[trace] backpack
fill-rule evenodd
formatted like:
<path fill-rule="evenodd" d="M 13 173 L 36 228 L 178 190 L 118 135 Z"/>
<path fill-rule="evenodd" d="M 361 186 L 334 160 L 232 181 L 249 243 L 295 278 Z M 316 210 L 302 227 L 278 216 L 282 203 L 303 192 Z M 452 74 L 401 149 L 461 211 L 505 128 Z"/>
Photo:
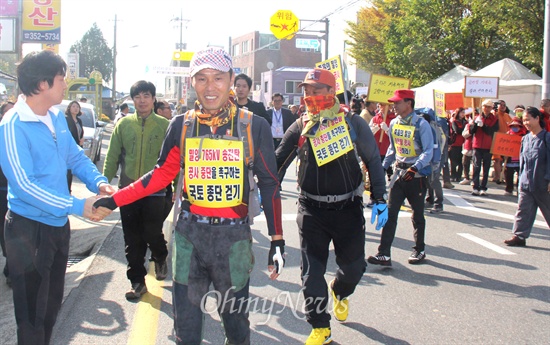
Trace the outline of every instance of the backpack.
<path fill-rule="evenodd" d="M 254 159 L 254 148 L 252 132 L 252 125 L 253 113 L 243 108 L 237 109 L 237 139 L 242 141 L 245 155 L 245 164 L 248 169 L 249 195 L 248 209 L 249 223 L 253 224 L 254 217 L 258 215 L 262 212 L 258 187 L 253 173 Z M 179 176 L 175 202 L 176 212 L 174 212 L 174 220 L 173 224 L 176 224 L 176 218 L 179 213 L 180 206 L 179 202 L 183 188 L 183 183 L 185 143 L 185 137 L 192 137 L 196 121 L 194 110 L 190 110 L 184 116 L 182 132 L 180 144 L 180 172 Z"/>
<path fill-rule="evenodd" d="M 432 157 L 430 164 L 419 171 L 420 175 L 429 176 L 434 172 L 439 169 L 440 164 L 442 155 L 442 150 L 444 149 L 446 137 L 440 125 L 435 121 L 428 121 L 429 124 L 432 132 L 434 147 Z M 419 120 L 415 122 L 416 132 L 419 132 L 420 126 L 422 121 L 427 121 L 420 113 L 419 116 Z"/>

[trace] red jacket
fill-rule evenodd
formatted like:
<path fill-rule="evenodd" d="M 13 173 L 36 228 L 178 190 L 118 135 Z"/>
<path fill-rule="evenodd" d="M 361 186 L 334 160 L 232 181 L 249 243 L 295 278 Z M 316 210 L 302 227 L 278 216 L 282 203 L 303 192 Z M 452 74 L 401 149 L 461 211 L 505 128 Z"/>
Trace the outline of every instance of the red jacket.
<path fill-rule="evenodd" d="M 381 156 L 385 156 L 390 143 L 388 134 L 384 130 L 380 129 L 374 136 L 376 140 L 379 150 Z M 384 122 L 383 115 L 381 112 L 377 112 L 377 114 L 372 118 L 371 122 L 380 126 L 381 123 Z M 397 116 L 393 112 L 388 112 L 385 123 L 389 126 L 391 121 Z"/>
<path fill-rule="evenodd" d="M 468 150 L 473 150 L 473 136 L 471 135 L 469 137 L 464 139 L 464 144 L 463 149 Z M 473 126 L 472 124 L 468 123 L 466 123 L 465 127 L 465 131 L 466 129 L 471 133 L 470 131 L 472 130 Z"/>
<path fill-rule="evenodd" d="M 490 113 L 489 115 L 485 116 L 484 114 L 477 116 L 472 128 L 474 132 L 473 147 L 475 149 L 490 149 L 491 147 L 494 133 L 498 131 L 499 127 L 498 120 L 494 114 Z M 476 122 L 479 119 L 481 119 L 483 123 L 483 127 L 479 127 Z"/>
<path fill-rule="evenodd" d="M 544 118 L 545 123 L 545 127 L 546 131 L 550 132 L 550 114 L 546 113 L 543 109 L 540 109 L 540 111 Z"/>
<path fill-rule="evenodd" d="M 462 135 L 464 129 L 467 122 L 464 120 L 456 120 L 456 119 L 451 121 L 451 126 L 452 130 L 456 133 L 456 138 L 455 142 L 451 145 L 452 147 L 456 146 L 460 147 L 464 144 L 465 140 L 465 139 Z"/>

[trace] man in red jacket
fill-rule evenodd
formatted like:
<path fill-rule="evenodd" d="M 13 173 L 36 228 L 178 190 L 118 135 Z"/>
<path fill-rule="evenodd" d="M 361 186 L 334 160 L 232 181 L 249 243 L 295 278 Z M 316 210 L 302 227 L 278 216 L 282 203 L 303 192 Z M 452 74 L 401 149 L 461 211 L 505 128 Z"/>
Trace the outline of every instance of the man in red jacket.
<path fill-rule="evenodd" d="M 474 155 L 474 164 L 473 183 L 474 181 L 472 195 L 479 196 L 479 195 L 486 196 L 487 194 L 487 185 L 492 155 L 491 156 L 490 150 L 494 134 L 499 128 L 498 120 L 495 115 L 491 112 L 493 108 L 493 102 L 489 100 L 485 100 L 482 104 L 482 114 L 475 118 L 471 131 L 474 135 L 473 143 Z M 480 185 L 480 174 L 482 165 L 483 163 L 483 178 Z"/>
<path fill-rule="evenodd" d="M 545 127 L 546 131 L 550 132 L 550 99 L 543 99 L 541 102 L 541 108 L 540 110 L 544 118 L 545 123 Z"/>

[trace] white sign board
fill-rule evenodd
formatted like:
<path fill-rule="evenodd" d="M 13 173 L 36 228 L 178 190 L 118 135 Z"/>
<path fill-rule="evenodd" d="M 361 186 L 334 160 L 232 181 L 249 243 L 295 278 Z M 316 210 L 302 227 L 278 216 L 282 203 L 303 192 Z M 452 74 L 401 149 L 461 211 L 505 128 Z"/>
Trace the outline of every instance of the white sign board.
<path fill-rule="evenodd" d="M 317 50 L 320 46 L 320 41 L 317 39 L 298 39 L 297 37 L 296 42 L 296 48 L 300 48 L 311 49 Z"/>
<path fill-rule="evenodd" d="M 369 90 L 369 87 L 367 86 L 365 87 L 357 87 L 356 90 L 356 94 L 360 96 L 363 95 L 367 95 Z"/>
<path fill-rule="evenodd" d="M 189 67 L 169 66 L 152 66 L 149 71 L 153 73 L 164 75 L 181 76 L 190 76 L 190 69 Z"/>
<path fill-rule="evenodd" d="M 481 98 L 498 98 L 499 77 L 478 77 L 466 76 L 465 78 L 464 97 Z"/>
<path fill-rule="evenodd" d="M 15 18 L 0 18 L 0 53 L 11 53 L 15 52 L 15 37 L 16 33 L 15 26 Z"/>
<path fill-rule="evenodd" d="M 77 53 L 68 53 L 67 56 L 67 79 L 75 79 L 79 77 L 79 54 Z"/>

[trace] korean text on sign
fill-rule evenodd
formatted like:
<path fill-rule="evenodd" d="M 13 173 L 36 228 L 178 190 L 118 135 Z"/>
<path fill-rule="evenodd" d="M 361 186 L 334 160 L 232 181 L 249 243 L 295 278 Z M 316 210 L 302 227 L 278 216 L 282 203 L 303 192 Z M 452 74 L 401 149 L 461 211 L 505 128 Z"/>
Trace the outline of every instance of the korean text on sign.
<path fill-rule="evenodd" d="M 445 118 L 446 117 L 445 108 L 446 110 L 445 101 L 445 93 L 441 91 L 434 90 L 434 109 L 437 116 Z"/>
<path fill-rule="evenodd" d="M 336 85 L 335 94 L 339 94 L 344 92 L 344 85 L 343 72 L 341 66 L 340 59 L 340 55 L 334 57 L 327 60 L 316 63 L 316 68 L 326 69 L 332 72 L 335 78 Z"/>
<path fill-rule="evenodd" d="M 60 26 L 61 20 L 61 0 L 30 0 L 22 2 L 22 39 L 23 43 L 61 43 L 60 34 L 61 30 Z"/>
<path fill-rule="evenodd" d="M 318 166 L 321 166 L 334 160 L 352 150 L 353 146 L 349 132 L 344 118 L 345 114 L 342 114 L 333 120 L 328 120 L 325 125 L 321 125 L 314 138 L 309 138 L 314 154 Z"/>
<path fill-rule="evenodd" d="M 392 136 L 396 152 L 396 154 L 402 157 L 416 157 L 416 152 L 414 146 L 414 137 L 415 127 L 411 126 L 396 124 L 392 126 Z"/>
<path fill-rule="evenodd" d="M 466 76 L 465 78 L 464 97 L 481 98 L 498 98 L 499 77 L 476 77 Z"/>
<path fill-rule="evenodd" d="M 369 85 L 369 92 L 367 96 L 367 101 L 373 102 L 388 103 L 388 99 L 393 96 L 395 90 L 402 89 L 408 89 L 410 85 L 410 79 L 373 74 Z"/>
<path fill-rule="evenodd" d="M 194 205 L 211 208 L 232 207 L 241 204 L 243 196 L 244 184 L 244 158 L 243 143 L 239 141 L 222 140 L 205 138 L 187 138 L 186 143 L 185 168 L 185 188 L 190 202 Z"/>
<path fill-rule="evenodd" d="M 498 155 L 515 158 L 519 158 L 522 136 L 511 135 L 504 133 L 500 133 L 496 132 L 498 133 L 494 133 L 493 140 L 490 152 L 493 154 Z"/>

